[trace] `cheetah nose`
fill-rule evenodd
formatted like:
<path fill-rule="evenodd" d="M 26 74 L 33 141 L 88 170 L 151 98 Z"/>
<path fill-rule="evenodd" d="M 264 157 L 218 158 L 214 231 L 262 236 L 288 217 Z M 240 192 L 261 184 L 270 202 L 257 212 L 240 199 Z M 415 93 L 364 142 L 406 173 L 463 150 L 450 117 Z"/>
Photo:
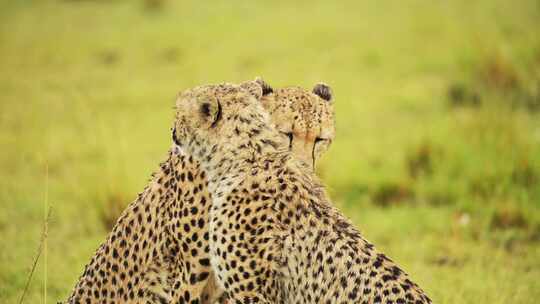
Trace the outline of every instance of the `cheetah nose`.
<path fill-rule="evenodd" d="M 310 166 L 313 166 L 313 162 L 312 160 L 311 153 L 310 149 L 308 145 L 303 145 L 298 152 L 299 153 L 296 153 L 297 158 L 302 161 L 306 164 Z"/>

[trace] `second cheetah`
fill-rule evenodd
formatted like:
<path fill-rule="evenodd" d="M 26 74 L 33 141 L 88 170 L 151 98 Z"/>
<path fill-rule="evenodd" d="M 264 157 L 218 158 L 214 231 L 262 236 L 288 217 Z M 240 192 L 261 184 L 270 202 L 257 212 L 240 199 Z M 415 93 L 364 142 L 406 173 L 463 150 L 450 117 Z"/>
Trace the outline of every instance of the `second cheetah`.
<path fill-rule="evenodd" d="M 207 175 L 212 201 L 209 226 L 211 263 L 219 284 L 227 293 L 230 303 L 403 303 L 423 304 L 432 302 L 421 288 L 410 280 L 409 276 L 390 259 L 367 241 L 345 216 L 332 206 L 322 186 L 311 169 L 288 152 L 288 139 L 272 126 L 268 114 L 255 97 L 236 85 L 222 84 L 196 87 L 183 93 L 177 100 L 174 139 L 186 152 L 196 158 Z"/>

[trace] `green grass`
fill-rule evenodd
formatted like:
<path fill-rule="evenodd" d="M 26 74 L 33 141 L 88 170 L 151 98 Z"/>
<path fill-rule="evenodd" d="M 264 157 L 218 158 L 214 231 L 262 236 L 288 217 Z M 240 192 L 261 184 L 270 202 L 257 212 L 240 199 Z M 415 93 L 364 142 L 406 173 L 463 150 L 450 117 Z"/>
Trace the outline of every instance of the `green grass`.
<path fill-rule="evenodd" d="M 394 1 L 309 1 L 277 1 L 256 3 L 244 1 L 201 3 L 164 1 L 0 1 L 0 169 L 0 303 L 18 302 L 39 243 L 47 191 L 53 211 L 48 234 L 47 295 L 51 303 L 65 298 L 106 233 L 102 211 L 133 200 L 168 149 L 175 93 L 198 84 L 251 79 L 259 75 L 275 86 L 296 84 L 309 87 L 322 80 L 334 87 L 337 116 L 337 139 L 319 168 L 336 204 L 356 222 L 368 239 L 400 263 L 437 303 L 536 303 L 540 295 L 540 85 L 540 4 L 536 1 L 408 1 L 406 6 Z M 40 261 L 25 303 L 43 302 L 44 264 Z"/>

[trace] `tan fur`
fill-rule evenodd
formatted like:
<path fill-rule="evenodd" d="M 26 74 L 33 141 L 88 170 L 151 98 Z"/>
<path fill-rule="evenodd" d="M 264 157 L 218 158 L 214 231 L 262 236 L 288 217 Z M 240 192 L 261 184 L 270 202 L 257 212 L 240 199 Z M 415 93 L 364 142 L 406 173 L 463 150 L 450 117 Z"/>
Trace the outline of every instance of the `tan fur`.
<path fill-rule="evenodd" d="M 228 84 L 201 86 L 185 92 L 178 97 L 175 130 L 176 141 L 186 152 L 199 160 L 202 170 L 206 172 L 212 199 L 209 221 L 211 263 L 219 285 L 224 288 L 231 303 L 431 303 L 428 297 L 398 266 L 366 240 L 344 215 L 334 208 L 312 170 L 288 150 L 289 143 L 270 122 L 270 117 L 256 97 L 240 87 Z"/>

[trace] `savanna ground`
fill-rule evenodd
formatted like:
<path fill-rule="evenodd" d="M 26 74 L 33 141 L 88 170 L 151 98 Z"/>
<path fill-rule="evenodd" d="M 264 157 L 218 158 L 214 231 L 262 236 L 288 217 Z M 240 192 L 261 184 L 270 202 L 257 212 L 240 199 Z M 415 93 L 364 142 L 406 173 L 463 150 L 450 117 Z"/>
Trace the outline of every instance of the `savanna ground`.
<path fill-rule="evenodd" d="M 45 282 L 48 302 L 64 299 L 123 207 L 134 199 L 169 148 L 174 96 L 178 91 L 199 84 L 251 79 L 259 74 L 275 86 L 298 84 L 309 88 L 322 79 L 334 87 L 337 116 L 337 138 L 318 170 L 336 203 L 376 245 L 403 266 L 437 303 L 537 303 L 540 295 L 540 2 L 536 1 L 407 1 L 346 1 L 254 2 L 240 1 L 187 2 L 149 1 L 1 1 L 0 6 L 0 240 L 0 303 L 18 302 L 39 244 L 46 204 L 53 208 L 48 230 L 47 247 L 38 264 L 25 303 L 43 303 Z"/>

